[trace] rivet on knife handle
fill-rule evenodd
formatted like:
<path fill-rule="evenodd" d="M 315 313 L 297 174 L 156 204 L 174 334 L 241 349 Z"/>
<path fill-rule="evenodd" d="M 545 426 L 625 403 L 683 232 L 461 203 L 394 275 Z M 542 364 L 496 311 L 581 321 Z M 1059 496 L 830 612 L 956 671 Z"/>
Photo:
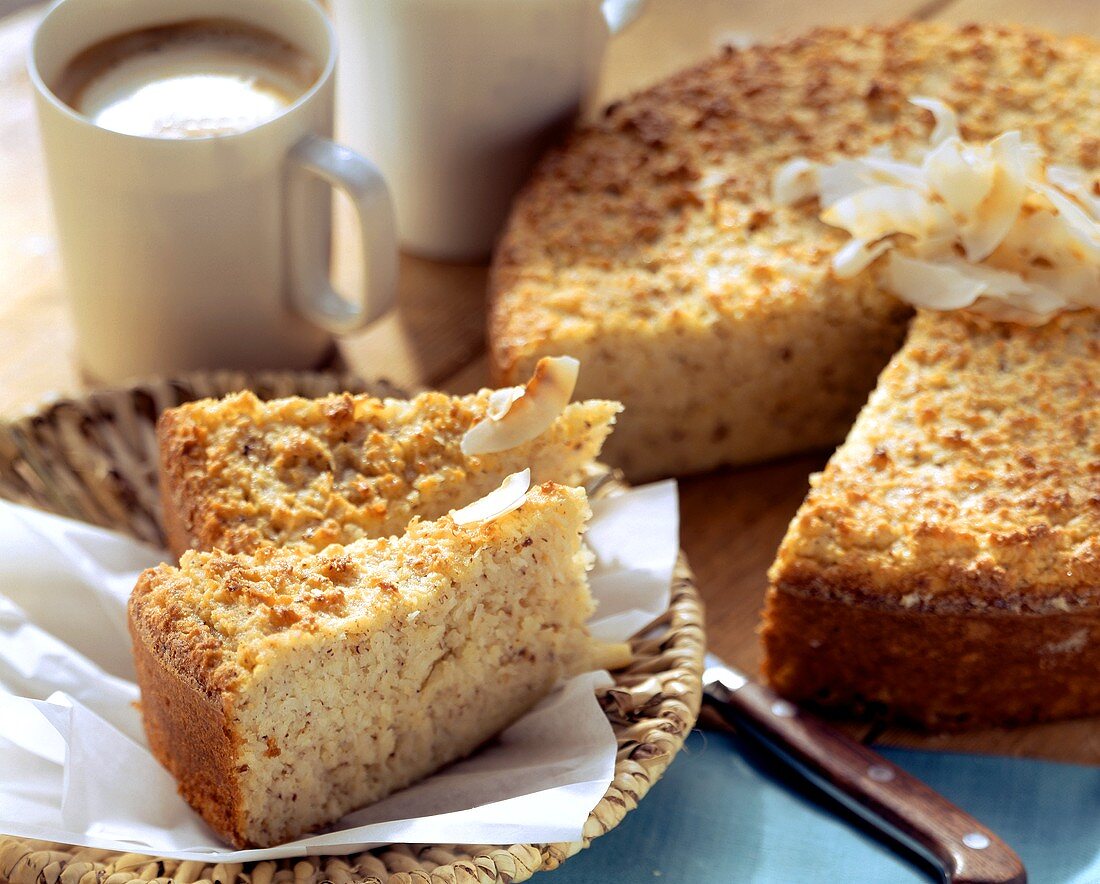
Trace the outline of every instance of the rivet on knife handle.
<path fill-rule="evenodd" d="M 725 717 L 758 736 L 815 782 L 855 812 L 937 862 L 949 882 L 956 884 L 1026 884 L 1026 871 L 1016 853 L 990 830 L 916 778 L 863 745 L 851 739 L 767 689 L 734 673 L 730 678 L 708 685 L 708 702 Z"/>

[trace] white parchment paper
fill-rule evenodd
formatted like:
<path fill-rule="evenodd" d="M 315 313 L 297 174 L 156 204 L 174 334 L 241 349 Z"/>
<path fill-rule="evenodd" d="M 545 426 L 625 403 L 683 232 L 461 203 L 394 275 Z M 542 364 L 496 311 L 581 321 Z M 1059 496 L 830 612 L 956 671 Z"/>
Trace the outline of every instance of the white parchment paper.
<path fill-rule="evenodd" d="M 616 746 L 612 731 L 594 696 L 594 689 L 611 681 L 606 673 L 592 672 L 573 678 L 478 754 L 382 801 L 344 817 L 331 831 L 270 849 L 235 851 L 223 844 L 177 794 L 175 781 L 148 752 L 139 716 L 125 612 L 126 601 L 140 571 L 168 558 L 167 554 L 107 531 L 0 501 L 0 833 L 184 859 L 246 861 L 321 853 L 350 853 L 384 843 L 532 843 L 579 840 L 585 820 L 613 780 Z M 590 626 L 595 636 L 612 641 L 627 639 L 666 610 L 679 541 L 676 484 L 664 481 L 594 503 L 588 541 L 597 558 L 589 580 L 599 609 Z"/>

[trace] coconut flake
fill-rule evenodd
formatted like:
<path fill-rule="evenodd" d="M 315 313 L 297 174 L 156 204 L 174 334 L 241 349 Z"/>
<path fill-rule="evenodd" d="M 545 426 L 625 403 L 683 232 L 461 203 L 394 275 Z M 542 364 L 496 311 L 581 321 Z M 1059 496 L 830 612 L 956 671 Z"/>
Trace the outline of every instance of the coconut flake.
<path fill-rule="evenodd" d="M 972 278 L 955 268 L 925 260 L 909 258 L 894 252 L 887 265 L 884 280 L 889 289 L 914 306 L 937 310 L 952 310 L 971 306 L 988 288 L 984 282 Z"/>
<path fill-rule="evenodd" d="M 1052 268 L 1035 268 L 1030 271 L 1029 278 L 1036 284 L 1075 307 L 1088 308 L 1100 308 L 1100 267 L 1079 266 L 1074 267 Z"/>
<path fill-rule="evenodd" d="M 1031 323 L 1042 322 L 1061 311 L 1100 306 L 1100 203 L 1092 175 L 1072 167 L 1048 165 L 1038 145 L 1025 143 L 1018 131 L 1006 132 L 984 145 L 963 142 L 954 110 L 939 99 L 917 97 L 913 103 L 932 112 L 936 120 L 928 148 L 913 150 L 901 161 L 884 145 L 875 146 L 867 155 L 826 164 L 790 161 L 785 170 L 814 169 L 822 221 L 847 231 L 852 237 L 832 258 L 835 277 L 847 280 L 867 270 L 891 249 L 904 248 L 905 255 L 893 250 L 881 278 L 885 288 L 916 306 L 936 310 L 967 309 L 1000 319 Z"/>
<path fill-rule="evenodd" d="M 495 390 L 490 394 L 486 411 L 487 416 L 492 420 L 499 421 L 508 413 L 515 401 L 525 395 L 526 389 L 523 385 Z"/>
<path fill-rule="evenodd" d="M 571 399 L 579 371 L 579 362 L 571 357 L 543 357 L 537 364 L 531 380 L 524 387 L 514 387 L 496 391 L 490 395 L 486 417 L 468 430 L 461 441 L 461 451 L 467 455 L 484 455 L 508 450 L 536 438 L 551 427 Z"/>
<path fill-rule="evenodd" d="M 1057 272 L 1072 271 L 1082 268 L 1100 272 L 1100 264 L 1089 265 L 1086 253 L 1061 216 L 1049 211 L 1035 211 L 1022 218 L 1015 224 L 992 257 L 999 266 L 1032 276 L 1041 269 L 1050 269 Z"/>
<path fill-rule="evenodd" d="M 822 208 L 827 208 L 844 198 L 856 193 L 875 182 L 863 162 L 856 160 L 840 160 L 833 164 L 821 167 L 818 171 L 818 178 L 820 186 L 819 201 Z"/>
<path fill-rule="evenodd" d="M 919 191 L 927 191 L 927 184 L 921 165 L 894 160 L 890 155 L 881 156 L 873 151 L 870 155 L 863 159 L 861 164 L 871 178 L 887 183 L 901 184 Z"/>
<path fill-rule="evenodd" d="M 932 97 L 916 96 L 910 99 L 910 103 L 931 112 L 934 119 L 934 127 L 930 137 L 930 142 L 933 147 L 937 146 L 951 137 L 960 137 L 957 113 L 951 107 L 941 100 Z"/>
<path fill-rule="evenodd" d="M 989 144 L 989 160 L 993 167 L 992 186 L 988 194 L 959 228 L 961 241 L 968 259 L 976 264 L 990 255 L 1007 235 L 1017 220 L 1027 192 L 1027 186 L 1020 133 L 1013 131 L 997 137 Z"/>
<path fill-rule="evenodd" d="M 829 165 L 815 164 L 816 178 L 818 185 L 817 193 L 821 207 L 827 209 L 842 200 L 875 185 L 901 185 L 920 192 L 928 190 L 923 179 L 923 171 L 919 165 L 896 160 L 887 152 L 875 147 L 868 156 L 857 159 L 845 159 Z"/>
<path fill-rule="evenodd" d="M 916 237 L 923 236 L 937 226 L 938 216 L 929 200 L 914 190 L 896 185 L 875 185 L 843 198 L 821 213 L 821 219 L 829 224 L 846 230 L 854 237 L 865 240 L 875 240 L 891 234 L 904 233 Z"/>
<path fill-rule="evenodd" d="M 1047 198 L 1057 209 L 1065 225 L 1066 230 L 1080 245 L 1085 251 L 1088 259 L 1100 262 L 1100 223 L 1092 219 L 1085 210 L 1054 187 L 1040 184 L 1035 186 L 1036 190 Z"/>
<path fill-rule="evenodd" d="M 994 168 L 992 163 L 975 151 L 967 149 L 959 139 L 951 138 L 943 142 L 927 154 L 922 165 L 922 173 L 928 185 L 941 196 L 951 212 L 957 217 L 966 217 L 975 212 L 989 194 L 993 186 Z"/>
<path fill-rule="evenodd" d="M 940 263 L 911 258 L 895 253 L 890 256 L 884 276 L 886 285 L 900 297 L 919 308 L 942 311 L 981 307 L 980 312 L 995 319 L 1032 324 L 1045 322 L 1062 308 L 1065 299 L 1046 287 L 1024 279 L 1020 274 L 958 260 Z"/>
<path fill-rule="evenodd" d="M 1088 210 L 1093 220 L 1100 220 L 1100 197 L 1095 190 L 1096 185 L 1087 173 L 1082 169 L 1056 165 L 1051 165 L 1046 171 L 1046 180 L 1077 201 Z"/>
<path fill-rule="evenodd" d="M 531 485 L 531 472 L 529 468 L 520 472 L 514 473 L 506 477 L 498 488 L 490 492 L 478 500 L 460 509 L 451 512 L 451 517 L 456 525 L 464 525 L 478 522 L 485 523 L 496 519 L 519 508 L 524 502 Z"/>
<path fill-rule="evenodd" d="M 835 254 L 833 261 L 833 272 L 839 279 L 852 279 L 873 263 L 879 257 L 894 246 L 892 240 L 884 239 L 872 244 L 860 239 L 852 239 Z"/>
<path fill-rule="evenodd" d="M 782 165 L 775 175 L 772 182 L 772 200 L 780 206 L 794 206 L 816 195 L 819 187 L 818 174 L 818 164 L 800 156 Z"/>

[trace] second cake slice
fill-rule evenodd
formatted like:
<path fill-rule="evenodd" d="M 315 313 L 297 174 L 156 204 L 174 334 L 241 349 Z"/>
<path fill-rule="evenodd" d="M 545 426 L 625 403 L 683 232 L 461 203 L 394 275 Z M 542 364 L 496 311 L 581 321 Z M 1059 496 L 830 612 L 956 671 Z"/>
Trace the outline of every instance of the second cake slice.
<path fill-rule="evenodd" d="M 162 496 L 169 547 L 178 556 L 188 549 L 216 549 L 246 553 L 268 544 L 318 551 L 330 544 L 400 534 L 414 516 L 431 520 L 484 496 L 510 474 L 530 467 L 534 483 L 551 481 L 577 486 L 600 451 L 621 406 L 614 402 L 595 400 L 569 404 L 535 437 L 495 453 L 467 454 L 461 442 L 472 426 L 487 419 L 493 392 L 486 390 L 460 398 L 430 391 L 407 401 L 341 393 L 316 400 L 293 398 L 263 402 L 250 392 L 184 404 L 165 413 L 158 424 Z"/>

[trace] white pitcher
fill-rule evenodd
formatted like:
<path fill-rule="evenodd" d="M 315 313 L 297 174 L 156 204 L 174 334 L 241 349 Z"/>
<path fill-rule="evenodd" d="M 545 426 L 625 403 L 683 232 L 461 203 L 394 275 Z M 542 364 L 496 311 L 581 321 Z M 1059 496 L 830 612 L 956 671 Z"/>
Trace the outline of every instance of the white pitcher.
<path fill-rule="evenodd" d="M 569 119 L 595 84 L 607 41 L 636 18 L 646 0 L 409 0 L 333 0 L 340 50 L 337 104 L 339 138 L 378 164 L 394 196 L 399 234 L 405 249 L 431 257 L 455 260 L 481 258 L 489 251 L 506 217 L 512 198 L 562 122 Z"/>

